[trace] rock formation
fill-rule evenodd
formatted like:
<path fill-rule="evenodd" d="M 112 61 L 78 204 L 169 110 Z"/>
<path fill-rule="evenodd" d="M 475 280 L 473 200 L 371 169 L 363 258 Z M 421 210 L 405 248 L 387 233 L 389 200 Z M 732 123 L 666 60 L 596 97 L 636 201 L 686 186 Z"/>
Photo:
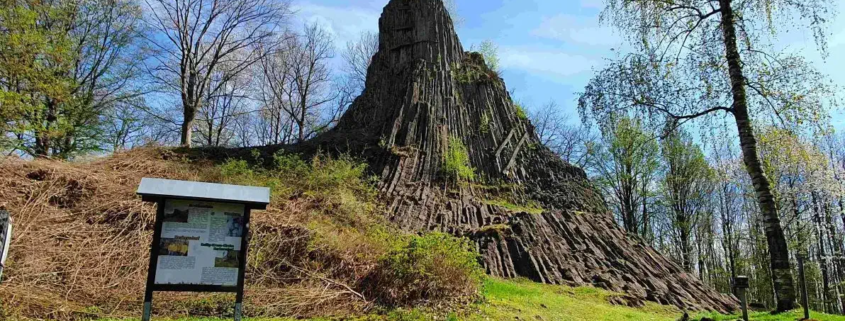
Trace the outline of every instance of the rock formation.
<path fill-rule="evenodd" d="M 538 282 L 581 285 L 587 284 L 628 294 L 630 301 L 648 300 L 688 309 L 733 310 L 736 301 L 709 288 L 637 238 L 629 237 L 615 224 L 598 191 L 591 186 L 583 170 L 565 163 L 540 144 L 533 127 L 520 109 L 514 105 L 498 75 L 486 67 L 480 54 L 465 52 L 454 31 L 451 20 L 440 0 L 391 0 L 381 15 L 379 49 L 369 68 L 364 92 L 355 101 L 334 129 L 309 142 L 326 149 L 343 148 L 366 155 L 372 169 L 381 176 L 380 191 L 387 205 L 390 219 L 404 229 L 415 231 L 440 230 L 475 240 L 484 267 L 490 275 L 502 277 L 526 277 Z M 475 174 L 475 179 L 461 180 L 444 174 L 445 155 L 462 143 Z"/>

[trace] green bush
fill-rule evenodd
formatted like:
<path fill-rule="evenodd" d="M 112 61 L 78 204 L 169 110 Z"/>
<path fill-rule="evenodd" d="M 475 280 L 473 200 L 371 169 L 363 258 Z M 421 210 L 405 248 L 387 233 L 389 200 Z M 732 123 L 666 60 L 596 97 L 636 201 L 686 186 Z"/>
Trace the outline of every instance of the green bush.
<path fill-rule="evenodd" d="M 445 156 L 444 167 L 443 169 L 447 177 L 459 181 L 467 181 L 475 179 L 475 170 L 470 164 L 469 156 L 466 147 L 460 139 L 454 137 L 450 137 L 448 144 L 447 152 Z"/>
<path fill-rule="evenodd" d="M 461 300 L 467 301 L 475 298 L 479 292 L 484 273 L 478 262 L 478 254 L 474 252 L 473 247 L 468 240 L 436 231 L 422 236 L 413 236 L 403 245 L 390 251 L 379 260 L 379 264 L 364 281 L 365 293 L 383 304 L 391 306 L 406 306 L 422 302 Z"/>
<path fill-rule="evenodd" d="M 528 119 L 527 113 L 526 112 L 522 106 L 517 102 L 514 102 L 514 105 L 517 117 L 521 119 Z"/>
<path fill-rule="evenodd" d="M 230 177 L 239 177 L 241 178 L 252 177 L 254 173 L 250 165 L 246 160 L 238 159 L 227 159 L 220 167 L 220 171 L 221 175 L 225 178 Z"/>
<path fill-rule="evenodd" d="M 489 133 L 490 125 L 490 120 L 489 116 L 485 113 L 483 113 L 481 117 L 481 121 L 480 124 L 479 129 L 481 133 L 485 134 Z"/>

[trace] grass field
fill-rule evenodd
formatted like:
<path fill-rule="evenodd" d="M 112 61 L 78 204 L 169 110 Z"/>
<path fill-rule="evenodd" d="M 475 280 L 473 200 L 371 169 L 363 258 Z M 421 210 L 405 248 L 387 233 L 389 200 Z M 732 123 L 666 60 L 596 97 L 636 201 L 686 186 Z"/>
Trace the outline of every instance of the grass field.
<path fill-rule="evenodd" d="M 433 314 L 422 311 L 394 311 L 380 315 L 362 316 L 358 321 L 394 320 L 399 321 L 437 320 L 456 321 L 518 320 L 603 321 L 675 321 L 683 314 L 677 308 L 650 303 L 640 309 L 608 304 L 608 297 L 616 294 L 591 287 L 570 287 L 541 284 L 522 280 L 504 280 L 489 278 L 485 281 L 483 302 L 474 304 L 466 310 L 444 315 Z M 764 312 L 755 312 L 750 315 L 750 320 L 767 321 L 789 321 L 800 320 L 801 312 L 797 310 L 790 313 L 774 315 Z M 706 314 L 694 315 L 693 320 L 699 320 L 703 317 L 708 317 L 718 321 L 736 320 L 740 317 L 736 315 Z M 845 321 L 845 316 L 835 316 L 812 312 L 810 318 L 820 321 Z M 220 321 L 229 319 L 207 318 L 186 318 L 182 319 L 167 319 L 167 321 Z M 248 319 L 254 321 L 292 321 L 293 319 Z M 325 319 L 312 319 L 312 321 L 320 321 Z"/>
<path fill-rule="evenodd" d="M 418 311 L 393 311 L 385 314 L 364 316 L 356 320 L 361 321 L 394 320 L 399 321 L 437 320 L 456 321 L 518 320 L 603 321 L 673 321 L 681 318 L 682 312 L 673 307 L 649 303 L 640 309 L 608 304 L 608 297 L 616 294 L 591 287 L 572 287 L 549 285 L 520 280 L 504 280 L 489 278 L 485 281 L 483 302 L 477 303 L 464 311 L 441 315 Z M 764 312 L 752 312 L 749 320 L 766 321 L 793 321 L 801 319 L 801 312 L 797 310 L 790 313 L 775 315 Z M 702 314 L 693 316 L 693 321 L 705 317 L 719 321 L 738 320 L 738 315 Z M 821 321 L 845 321 L 845 317 L 812 312 L 811 319 Z M 204 318 L 162 319 L 155 318 L 156 321 L 221 321 L 230 319 Z M 273 318 L 245 318 L 251 321 L 292 321 L 295 319 Z M 129 320 L 102 320 L 104 321 L 127 321 Z M 323 321 L 318 318 L 310 321 Z"/>

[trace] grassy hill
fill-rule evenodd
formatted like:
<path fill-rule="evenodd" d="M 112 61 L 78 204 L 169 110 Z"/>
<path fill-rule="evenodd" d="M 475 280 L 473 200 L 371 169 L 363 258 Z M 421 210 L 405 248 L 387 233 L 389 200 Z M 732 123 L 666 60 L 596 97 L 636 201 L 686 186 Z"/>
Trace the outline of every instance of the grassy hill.
<path fill-rule="evenodd" d="M 256 320 L 426 320 L 675 320 L 683 314 L 677 308 L 649 303 L 637 308 L 609 303 L 623 301 L 625 296 L 590 287 L 571 287 L 539 284 L 523 280 L 504 280 L 482 277 L 473 255 L 459 239 L 440 233 L 421 235 L 400 232 L 383 219 L 375 188 L 361 163 L 347 157 L 312 156 L 304 160 L 297 155 L 249 153 L 239 158 L 217 161 L 183 155 L 167 149 L 143 149 L 87 161 L 70 162 L 0 158 L 0 207 L 11 211 L 17 226 L 0 289 L 0 320 L 131 320 L 140 316 L 155 206 L 141 202 L 134 193 L 141 176 L 268 186 L 274 191 L 269 209 L 254 213 L 253 239 L 247 264 L 245 312 Z M 188 316 L 231 316 L 233 297 L 227 294 L 157 293 L 154 305 L 158 320 Z M 797 314 L 773 317 L 763 313 L 754 315 L 754 320 L 796 320 Z M 845 318 L 812 314 L 818 320 L 841 320 Z M 731 316 L 709 315 L 716 320 L 733 320 Z"/>

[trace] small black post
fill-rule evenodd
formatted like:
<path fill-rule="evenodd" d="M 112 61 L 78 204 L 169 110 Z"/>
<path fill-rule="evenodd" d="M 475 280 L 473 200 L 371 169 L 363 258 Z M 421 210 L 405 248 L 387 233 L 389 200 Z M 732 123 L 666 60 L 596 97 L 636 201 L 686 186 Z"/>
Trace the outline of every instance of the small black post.
<path fill-rule="evenodd" d="M 142 321 L 150 321 L 154 286 L 157 267 L 157 255 L 159 251 L 162 226 L 163 222 L 163 215 L 166 201 L 163 198 L 157 201 L 157 207 L 154 232 L 151 247 L 148 272 L 145 291 Z"/>
<path fill-rule="evenodd" d="M 742 315 L 743 321 L 748 321 L 747 305 L 746 290 L 749 286 L 748 277 L 746 276 L 737 276 L 734 280 L 734 286 L 741 304 Z"/>
<path fill-rule="evenodd" d="M 249 224 L 251 211 L 251 207 L 246 207 L 244 212 L 243 231 L 241 237 L 241 248 L 239 261 L 239 265 L 237 289 L 236 300 L 234 314 L 234 321 L 241 321 L 243 296 L 244 292 L 244 278 L 246 266 L 247 252 L 249 237 Z"/>
<path fill-rule="evenodd" d="M 804 314 L 804 318 L 805 320 L 810 318 L 809 313 L 808 300 L 808 296 L 805 277 L 804 268 L 804 258 L 805 260 L 804 254 L 799 254 L 797 258 L 798 258 L 798 265 L 800 282 L 801 290 L 802 290 L 801 297 Z"/>

